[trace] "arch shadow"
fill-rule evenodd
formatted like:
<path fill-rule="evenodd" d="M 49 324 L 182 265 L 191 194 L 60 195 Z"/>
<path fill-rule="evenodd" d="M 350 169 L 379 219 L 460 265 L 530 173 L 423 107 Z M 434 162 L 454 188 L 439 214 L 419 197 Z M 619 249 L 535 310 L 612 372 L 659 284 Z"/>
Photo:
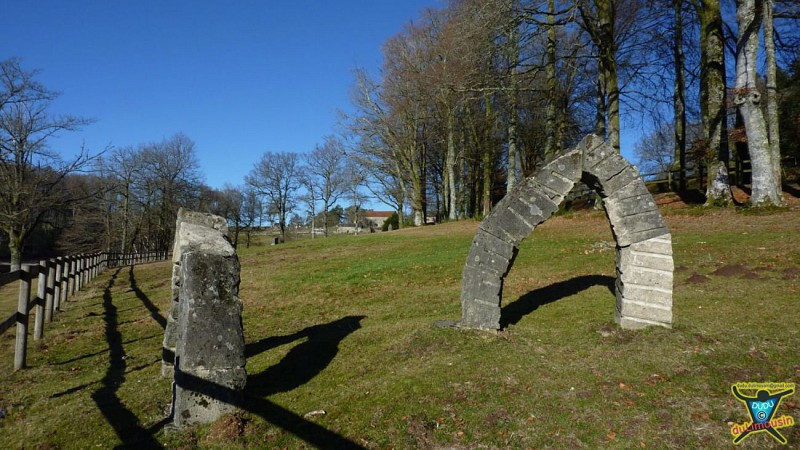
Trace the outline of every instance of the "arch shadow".
<path fill-rule="evenodd" d="M 540 307 L 579 293 L 595 286 L 605 286 L 611 294 L 615 294 L 615 278 L 604 275 L 582 275 L 531 291 L 521 296 L 515 301 L 504 306 L 501 311 L 500 326 L 504 328 L 517 323 L 524 317 L 535 311 Z"/>

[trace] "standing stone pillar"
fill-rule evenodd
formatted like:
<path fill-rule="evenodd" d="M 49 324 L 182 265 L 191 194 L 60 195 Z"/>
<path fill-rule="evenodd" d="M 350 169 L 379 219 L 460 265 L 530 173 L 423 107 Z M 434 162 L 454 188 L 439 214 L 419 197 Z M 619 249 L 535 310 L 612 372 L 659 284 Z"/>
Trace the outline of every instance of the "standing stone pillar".
<path fill-rule="evenodd" d="M 247 377 L 245 367 L 245 346 L 241 319 L 242 303 L 238 296 L 240 277 L 240 265 L 233 247 L 217 225 L 224 222 L 223 218 L 183 211 L 176 241 L 176 248 L 180 250 L 177 311 L 174 324 L 175 330 L 174 389 L 173 418 L 177 427 L 199 423 L 208 423 L 235 409 L 240 402 Z"/>
<path fill-rule="evenodd" d="M 185 249 L 193 244 L 189 241 L 183 241 L 179 240 L 182 224 L 190 224 L 201 225 L 217 231 L 222 235 L 226 235 L 228 231 L 227 223 L 224 218 L 214 215 L 196 212 L 180 208 L 177 215 L 173 251 L 173 258 L 171 298 L 170 308 L 166 325 L 162 348 L 162 376 L 166 378 L 174 378 L 174 358 L 177 341 L 177 329 L 179 294 L 181 275 L 181 256 Z"/>

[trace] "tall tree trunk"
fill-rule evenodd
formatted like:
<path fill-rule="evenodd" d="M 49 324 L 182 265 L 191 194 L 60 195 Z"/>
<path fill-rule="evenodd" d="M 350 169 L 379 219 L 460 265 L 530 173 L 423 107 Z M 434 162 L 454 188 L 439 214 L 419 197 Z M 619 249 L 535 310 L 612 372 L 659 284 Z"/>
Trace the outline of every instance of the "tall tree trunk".
<path fill-rule="evenodd" d="M 447 139 L 446 160 L 447 196 L 446 200 L 449 220 L 458 220 L 458 196 L 456 180 L 456 167 L 455 130 L 455 112 L 448 109 L 447 114 Z"/>
<path fill-rule="evenodd" d="M 512 100 L 512 103 L 509 108 L 510 114 L 509 123 L 507 127 L 508 137 L 508 159 L 507 163 L 508 167 L 507 172 L 507 191 L 510 192 L 517 183 L 519 174 L 518 167 L 517 140 L 517 132 L 516 101 Z"/>
<path fill-rule="evenodd" d="M 398 229 L 403 228 L 403 214 L 404 200 L 408 198 L 410 201 L 410 197 L 408 192 L 406 183 L 405 183 L 402 170 L 400 168 L 399 161 L 395 158 L 391 163 L 395 178 L 397 181 L 397 187 L 399 191 L 396 194 L 396 202 L 398 218 Z"/>
<path fill-rule="evenodd" d="M 492 200 L 491 196 L 494 167 L 494 157 L 490 140 L 492 130 L 493 116 L 491 100 L 487 91 L 484 95 L 484 101 L 486 109 L 485 117 L 487 128 L 483 141 L 482 166 L 483 168 L 483 194 L 482 192 L 483 204 L 482 213 L 485 218 L 491 212 L 492 204 Z"/>
<path fill-rule="evenodd" d="M 719 0 L 703 0 L 699 13 L 701 33 L 701 111 L 703 127 L 703 136 L 707 147 L 706 162 L 707 169 L 706 196 L 708 204 L 727 205 L 731 199 L 730 186 L 728 176 L 728 166 L 729 154 L 727 142 L 725 65 L 723 24 Z"/>
<path fill-rule="evenodd" d="M 507 191 L 510 192 L 519 180 L 519 157 L 517 145 L 518 97 L 517 73 L 520 55 L 518 30 L 511 28 L 508 33 L 508 38 L 511 49 L 510 60 L 511 66 L 509 76 L 509 103 L 508 107 L 509 117 L 507 129 L 508 149 L 508 158 Z"/>
<path fill-rule="evenodd" d="M 608 66 L 605 77 L 606 85 L 606 90 L 608 97 L 608 101 L 607 105 L 608 109 L 608 144 L 620 153 L 620 114 L 619 110 L 620 106 L 617 68 L 615 56 L 607 61 Z"/>
<path fill-rule="evenodd" d="M 779 107 L 778 103 L 777 86 L 777 68 L 775 50 L 773 22 L 774 0 L 764 0 L 764 30 L 766 61 L 767 116 L 768 134 L 769 141 L 773 175 L 778 187 L 779 200 L 783 203 L 782 190 L 781 186 L 782 182 L 780 155 Z"/>
<path fill-rule="evenodd" d="M 544 157 L 546 162 L 553 160 L 556 152 L 556 144 L 555 142 L 557 129 L 556 120 L 556 104 L 557 100 L 556 85 L 556 46 L 555 41 L 556 37 L 555 26 L 555 4 L 554 0 L 548 0 L 547 33 L 547 41 L 546 52 L 547 60 L 546 67 L 547 89 L 547 96 L 548 102 L 546 112 L 545 135 L 546 136 L 545 143 Z"/>
<path fill-rule="evenodd" d="M 618 84 L 615 37 L 614 23 L 615 19 L 615 6 L 613 0 L 597 0 L 598 24 L 597 35 L 597 43 L 599 55 L 599 65 L 602 76 L 601 82 L 604 87 L 605 102 L 607 119 L 606 126 L 608 144 L 619 152 L 620 146 L 619 88 Z"/>
<path fill-rule="evenodd" d="M 24 245 L 24 235 L 16 230 L 12 228 L 5 230 L 9 238 L 8 247 L 10 255 L 10 272 L 20 270 L 21 266 L 23 245 Z"/>
<path fill-rule="evenodd" d="M 737 18 L 739 34 L 737 42 L 736 75 L 736 96 L 735 101 L 744 119 L 752 170 L 752 193 L 751 200 L 753 204 L 759 206 L 771 204 L 779 205 L 783 203 L 779 181 L 775 176 L 766 123 L 761 107 L 761 96 L 756 85 L 756 60 L 758 45 L 758 34 L 763 17 L 762 2 L 758 0 L 737 0 Z"/>
<path fill-rule="evenodd" d="M 594 130 L 594 134 L 606 140 L 607 138 L 606 133 L 607 129 L 606 124 L 606 114 L 607 110 L 606 105 L 606 100 L 604 76 L 602 69 L 598 67 L 597 95 L 596 100 L 597 104 L 596 109 L 595 123 Z"/>
<path fill-rule="evenodd" d="M 126 182 L 124 198 L 121 240 L 120 248 L 120 252 L 124 253 L 126 252 L 127 238 L 127 231 L 129 219 L 129 207 L 130 187 L 130 183 Z"/>
<path fill-rule="evenodd" d="M 424 150 L 420 154 L 416 155 L 417 160 L 412 160 L 410 166 L 411 186 L 411 190 L 409 198 L 411 205 L 415 226 L 421 226 L 425 224 L 425 183 L 424 165 L 426 158 Z M 421 145 L 415 142 L 414 147 Z M 416 151 L 412 153 L 417 154 Z"/>
<path fill-rule="evenodd" d="M 684 72 L 685 68 L 683 48 L 683 31 L 682 10 L 683 0 L 673 0 L 675 27 L 675 34 L 673 43 L 674 47 L 674 56 L 675 72 L 673 101 L 674 111 L 675 130 L 674 139 L 675 143 L 674 154 L 674 161 L 678 161 L 679 175 L 679 191 L 684 192 L 686 188 L 686 135 L 685 131 L 686 125 L 685 100 L 685 76 Z"/>

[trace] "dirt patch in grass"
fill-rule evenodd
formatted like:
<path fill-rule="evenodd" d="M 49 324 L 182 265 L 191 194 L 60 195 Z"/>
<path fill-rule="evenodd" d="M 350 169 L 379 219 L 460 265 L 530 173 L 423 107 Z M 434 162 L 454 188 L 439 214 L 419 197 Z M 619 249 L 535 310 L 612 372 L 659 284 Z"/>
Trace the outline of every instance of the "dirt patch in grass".
<path fill-rule="evenodd" d="M 711 273 L 711 275 L 723 276 L 728 277 L 738 276 L 740 277 L 750 275 L 756 275 L 744 266 L 739 264 L 735 264 L 733 265 L 725 265 L 720 267 Z"/>
<path fill-rule="evenodd" d="M 786 280 L 792 280 L 800 278 L 800 267 L 792 267 L 784 269 L 783 274 L 783 279 Z"/>
<path fill-rule="evenodd" d="M 701 274 L 695 273 L 686 279 L 685 283 L 690 284 L 697 284 L 709 282 L 711 279 L 707 276 Z"/>
<path fill-rule="evenodd" d="M 216 443 L 233 443 L 239 438 L 244 435 L 246 427 L 248 422 L 241 413 L 232 413 L 224 416 L 211 425 L 205 439 L 207 442 Z"/>

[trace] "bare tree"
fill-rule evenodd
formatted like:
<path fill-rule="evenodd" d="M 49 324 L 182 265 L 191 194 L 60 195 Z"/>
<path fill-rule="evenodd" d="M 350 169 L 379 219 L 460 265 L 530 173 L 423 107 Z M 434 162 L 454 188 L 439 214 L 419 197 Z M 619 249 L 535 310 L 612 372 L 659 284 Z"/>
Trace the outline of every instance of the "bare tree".
<path fill-rule="evenodd" d="M 139 226 L 144 230 L 147 241 L 141 239 L 142 249 L 157 250 L 168 250 L 174 238 L 175 219 L 178 209 L 182 206 L 195 206 L 199 198 L 199 189 L 202 179 L 195 151 L 195 143 L 183 133 L 177 133 L 171 137 L 156 143 L 151 143 L 140 148 L 138 157 L 142 166 L 138 182 L 139 200 L 147 214 L 141 216 L 143 221 Z"/>
<path fill-rule="evenodd" d="M 246 183 L 259 195 L 264 197 L 277 216 L 280 229 L 281 237 L 285 239 L 285 234 L 288 214 L 294 207 L 295 195 L 300 185 L 301 168 L 299 154 L 288 152 L 276 153 L 266 151 L 245 179 Z"/>
<path fill-rule="evenodd" d="M 263 215 L 263 204 L 254 190 L 249 186 L 246 185 L 241 188 L 242 192 L 242 208 L 241 212 L 242 222 L 244 228 L 246 241 L 246 247 L 249 248 L 251 243 L 251 236 L 257 221 L 260 221 Z"/>
<path fill-rule="evenodd" d="M 129 251 L 129 236 L 131 220 L 131 211 L 135 186 L 134 185 L 141 176 L 143 168 L 137 151 L 132 147 L 122 147 L 113 150 L 107 160 L 101 160 L 102 170 L 107 173 L 106 179 L 109 184 L 108 190 L 111 194 L 109 201 L 120 199 L 122 203 L 120 222 L 115 232 L 119 232 L 119 251 L 123 253 Z M 110 219 L 108 225 L 109 231 L 112 227 Z M 109 209 L 114 208 L 110 204 Z"/>
<path fill-rule="evenodd" d="M 364 212 L 362 208 L 363 203 L 366 199 L 366 195 L 363 194 L 362 189 L 366 181 L 366 174 L 362 167 L 349 159 L 345 171 L 345 178 L 346 194 L 352 205 L 347 208 L 348 217 L 355 226 L 356 234 L 358 234 L 361 222 L 364 217 Z"/>
<path fill-rule="evenodd" d="M 305 178 L 307 179 L 306 188 L 313 196 L 312 201 L 319 200 L 322 204 L 322 213 L 324 224 L 324 235 L 328 237 L 328 211 L 344 193 L 346 188 L 345 167 L 346 169 L 344 147 L 338 139 L 329 135 L 322 146 L 316 146 L 314 150 L 305 157 L 306 165 Z M 312 217 L 317 213 L 312 210 Z"/>
<path fill-rule="evenodd" d="M 47 213 L 58 207 L 62 207 L 71 200 L 62 187 L 65 177 L 86 167 L 92 158 L 83 147 L 73 159 L 63 160 L 58 153 L 48 147 L 48 139 L 64 131 L 75 131 L 88 124 L 89 120 L 71 116 L 52 116 L 49 111 L 51 103 L 58 97 L 58 93 L 50 90 L 34 79 L 37 72 L 23 69 L 19 59 L 13 58 L 0 62 L 0 227 L 8 236 L 12 270 L 19 269 L 26 240 L 33 229 L 45 219 Z"/>

